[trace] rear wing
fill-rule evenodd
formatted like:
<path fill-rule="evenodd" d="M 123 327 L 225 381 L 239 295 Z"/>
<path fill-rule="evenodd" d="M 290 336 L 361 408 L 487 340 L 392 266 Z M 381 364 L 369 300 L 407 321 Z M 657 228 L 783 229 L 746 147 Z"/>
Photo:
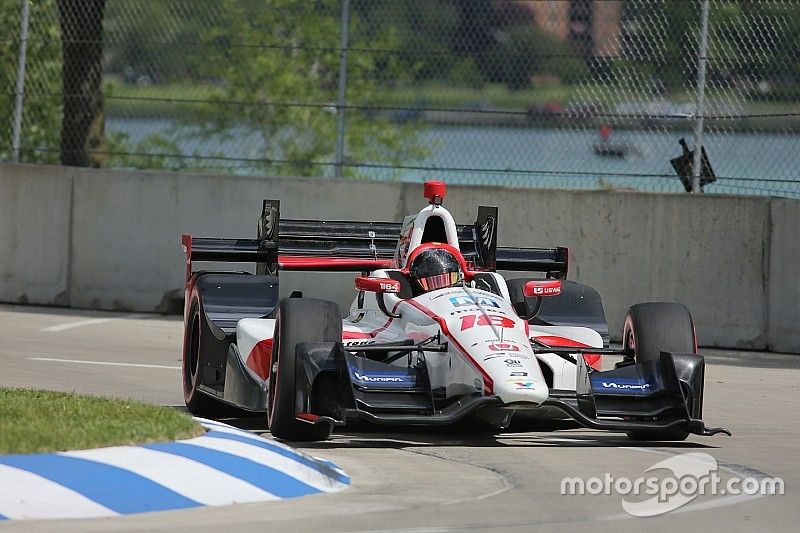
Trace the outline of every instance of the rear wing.
<path fill-rule="evenodd" d="M 195 238 L 189 235 L 182 235 L 182 244 L 186 257 L 186 272 L 187 280 L 192 276 L 192 262 L 241 262 L 256 263 L 256 273 L 277 275 L 280 270 L 360 272 L 392 267 L 395 250 L 402 227 L 402 223 L 388 222 L 326 221 L 293 219 L 280 219 L 280 201 L 264 199 L 256 239 Z M 475 224 L 456 226 L 460 249 L 465 258 L 475 269 L 491 271 L 499 270 L 543 272 L 550 278 L 565 279 L 568 268 L 568 248 L 535 248 L 497 247 L 497 208 L 480 206 Z"/>

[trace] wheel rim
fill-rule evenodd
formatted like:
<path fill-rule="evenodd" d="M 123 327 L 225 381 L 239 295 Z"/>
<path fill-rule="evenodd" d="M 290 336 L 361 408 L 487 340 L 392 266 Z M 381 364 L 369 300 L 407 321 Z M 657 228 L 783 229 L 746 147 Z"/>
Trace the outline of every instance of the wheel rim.
<path fill-rule="evenodd" d="M 624 356 L 628 359 L 632 360 L 636 360 L 636 343 L 632 327 L 627 332 L 625 339 L 624 347 L 628 353 Z"/>

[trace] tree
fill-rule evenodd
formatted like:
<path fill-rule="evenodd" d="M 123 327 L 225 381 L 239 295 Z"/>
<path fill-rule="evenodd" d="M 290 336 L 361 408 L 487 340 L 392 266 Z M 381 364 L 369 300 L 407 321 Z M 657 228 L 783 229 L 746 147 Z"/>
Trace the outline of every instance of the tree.
<path fill-rule="evenodd" d="M 260 138 L 263 149 L 253 155 L 253 164 L 268 172 L 298 175 L 319 175 L 332 168 L 336 134 L 336 107 L 340 56 L 339 43 L 341 27 L 339 0 L 321 0 L 314 2 L 298 2 L 290 0 L 267 0 L 253 4 L 232 0 L 225 0 L 215 23 L 200 35 L 206 46 L 206 71 L 215 73 L 222 86 L 222 94 L 213 98 L 203 111 L 195 116 L 193 135 L 215 138 L 245 126 Z M 424 153 L 409 125 L 399 125 L 378 114 L 357 106 L 346 110 L 346 153 L 348 161 L 397 165 Z M 347 103 L 369 102 L 380 87 L 382 79 L 403 79 L 397 55 L 391 52 L 398 47 L 399 38 L 395 32 L 369 36 L 359 16 L 353 15 L 350 22 L 350 47 L 359 49 L 349 52 L 347 83 Z M 345 175 L 357 175 L 356 166 L 345 163 Z"/>
<path fill-rule="evenodd" d="M 71 0 L 58 0 L 59 17 L 62 34 L 63 68 L 63 113 L 61 143 L 61 164 L 71 166 L 101 166 L 104 159 L 100 149 L 104 142 L 103 94 L 101 89 L 102 73 L 103 17 L 106 0 L 85 0 L 78 2 Z"/>
<path fill-rule="evenodd" d="M 55 0 L 30 1 L 29 27 L 25 83 L 25 94 L 21 134 L 20 161 L 34 163 L 54 163 L 58 162 L 60 122 L 62 111 L 60 94 L 61 74 L 61 49 L 59 28 L 51 14 L 55 12 Z M 0 86 L 8 88 L 0 93 L 0 159 L 9 159 L 12 148 L 12 126 L 15 103 L 15 93 L 20 37 L 20 0 L 0 0 L 0 34 L 8 37 L 0 40 Z"/>

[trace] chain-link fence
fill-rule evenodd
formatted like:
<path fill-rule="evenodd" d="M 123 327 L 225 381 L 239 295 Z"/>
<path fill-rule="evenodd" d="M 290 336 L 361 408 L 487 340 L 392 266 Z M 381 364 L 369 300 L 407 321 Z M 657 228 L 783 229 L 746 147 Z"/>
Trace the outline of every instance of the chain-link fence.
<path fill-rule="evenodd" d="M 3 159 L 83 165 L 412 180 L 439 178 L 451 182 L 510 186 L 677 191 L 685 189 L 670 161 L 699 142 L 707 153 L 708 163 L 690 153 L 676 163 L 691 188 L 693 176 L 704 184 L 712 171 L 717 180 L 705 185 L 706 192 L 800 196 L 800 4 L 794 1 L 703 1 L 315 0 L 37 0 L 25 8 L 20 0 L 0 0 L 2 83 L 0 153 Z"/>

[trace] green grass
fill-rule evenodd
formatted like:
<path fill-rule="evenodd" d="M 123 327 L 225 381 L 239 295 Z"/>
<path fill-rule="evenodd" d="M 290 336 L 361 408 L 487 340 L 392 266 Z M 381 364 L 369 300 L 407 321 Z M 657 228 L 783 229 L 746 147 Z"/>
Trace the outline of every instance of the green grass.
<path fill-rule="evenodd" d="M 181 118 L 202 111 L 204 104 L 189 102 L 194 101 L 206 102 L 214 97 L 221 97 L 224 93 L 218 86 L 200 83 L 178 83 L 146 85 L 142 86 L 124 83 L 112 79 L 106 81 L 103 85 L 103 91 L 105 98 L 105 110 L 108 115 L 124 117 L 142 117 Z"/>
<path fill-rule="evenodd" d="M 129 400 L 122 400 L 67 393 L 25 389 L 13 389 L 0 387 L 0 454 L 47 452 L 166 441 L 196 436 L 203 433 L 202 427 L 185 414 L 170 408 L 160 407 Z"/>
<path fill-rule="evenodd" d="M 476 88 L 453 86 L 440 83 L 425 83 L 418 86 L 401 87 L 376 95 L 375 103 L 386 105 L 407 106 L 413 106 L 422 104 L 428 107 L 458 107 L 472 105 L 478 103 L 485 104 L 491 107 L 513 109 L 526 109 L 533 106 L 554 102 L 564 104 L 568 102 L 574 91 L 574 87 L 558 84 L 549 84 L 536 88 L 521 90 L 510 90 L 502 84 L 488 84 L 481 88 Z"/>

